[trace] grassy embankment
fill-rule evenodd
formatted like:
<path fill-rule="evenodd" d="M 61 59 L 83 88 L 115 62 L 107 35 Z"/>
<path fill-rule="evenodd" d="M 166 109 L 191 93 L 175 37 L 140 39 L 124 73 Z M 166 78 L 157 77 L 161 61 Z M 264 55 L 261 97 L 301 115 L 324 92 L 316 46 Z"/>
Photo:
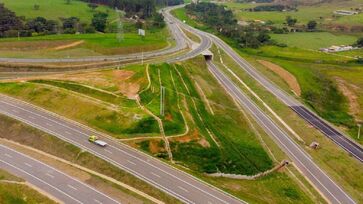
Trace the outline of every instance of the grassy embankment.
<path fill-rule="evenodd" d="M 143 76 L 143 72 L 135 74 L 137 71 L 144 70 L 144 66 L 130 66 L 128 71 L 120 70 L 113 70 L 101 71 L 93 73 L 86 73 L 59 75 L 44 79 L 34 79 L 24 83 L 20 82 L 16 82 L 0 83 L 0 90 L 1 92 L 29 102 L 79 122 L 110 134 L 117 138 L 127 138 L 147 135 L 148 136 L 157 135 L 159 132 L 157 122 L 138 107 L 135 100 L 127 98 L 128 93 L 133 90 L 137 93 L 138 85 L 142 86 Z"/>
<path fill-rule="evenodd" d="M 0 169 L 0 203 L 5 204 L 26 204 L 24 203 L 31 204 L 35 204 L 39 203 L 50 204 L 57 203 L 50 199 L 31 188 L 25 184 L 23 179 L 17 177 L 5 171 Z"/>
<path fill-rule="evenodd" d="M 258 145 L 262 143 L 258 138 L 258 133 L 250 126 L 250 122 L 225 92 L 211 74 L 204 72 L 207 68 L 202 58 L 198 58 L 176 66 L 163 64 L 159 66 L 150 67 L 151 85 L 150 90 L 144 92 L 141 96 L 144 103 L 167 123 L 171 124 L 176 121 L 183 124 L 180 112 L 184 115 L 189 129 L 188 133 L 177 137 L 169 136 L 174 157 L 178 164 L 188 168 L 189 172 L 243 199 L 253 203 L 278 202 L 298 202 L 302 203 L 311 202 L 306 195 L 285 172 L 276 172 L 269 176 L 253 181 L 206 177 L 202 172 L 213 172 L 216 167 L 220 172 L 243 174 L 252 174 L 262 170 L 271 164 L 265 152 Z M 166 87 L 165 108 L 165 117 L 159 116 L 160 98 L 158 70 L 160 71 L 162 86 Z M 145 151 L 153 152 L 152 141 L 146 142 L 146 140 L 142 142 Z M 177 128 L 170 126 L 165 128 L 174 130 Z M 180 109 L 174 109 L 180 103 Z"/>

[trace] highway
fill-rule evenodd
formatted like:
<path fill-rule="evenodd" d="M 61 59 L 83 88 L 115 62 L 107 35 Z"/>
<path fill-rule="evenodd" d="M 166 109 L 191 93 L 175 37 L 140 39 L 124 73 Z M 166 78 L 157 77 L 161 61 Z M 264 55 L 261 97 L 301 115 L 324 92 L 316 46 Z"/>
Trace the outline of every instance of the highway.
<path fill-rule="evenodd" d="M 288 134 L 277 126 L 271 118 L 270 118 L 247 96 L 226 76 L 209 60 L 207 64 L 210 71 L 223 86 L 229 94 L 239 102 L 241 106 L 248 110 L 249 112 L 266 132 L 268 134 L 273 137 L 274 141 L 283 149 L 292 160 L 296 166 L 314 185 L 331 203 L 342 203 L 346 204 L 355 202 L 336 184 L 320 169 L 303 149 L 290 138 Z"/>
<path fill-rule="evenodd" d="M 209 38 L 209 42 L 210 41 L 220 48 L 230 56 L 245 72 L 259 83 L 266 89 L 274 95 L 277 99 L 281 101 L 290 108 L 294 111 L 303 119 L 320 131 L 338 145 L 350 154 L 356 158 L 363 163 L 363 147 L 355 142 L 331 125 L 326 121 L 308 109 L 303 104 L 281 89 L 271 81 L 264 76 L 259 72 L 251 65 L 237 53 L 227 44 L 222 40 L 216 36 L 212 34 L 205 32 L 201 31 L 190 26 L 185 24 L 179 20 L 172 16 L 168 18 L 170 18 L 182 28 L 194 33 L 199 36 L 203 39 Z M 198 49 L 201 50 L 208 48 L 204 47 Z M 179 8 L 181 6 L 178 6 L 171 9 Z"/>
<path fill-rule="evenodd" d="M 80 203 L 89 204 L 115 204 L 119 202 L 98 191 L 92 187 L 77 180 L 65 174 L 54 168 L 21 153 L 0 144 L 0 168 L 12 173 L 26 180 L 26 181 L 48 193 L 65 203 L 70 204 L 82 204 Z"/>
<path fill-rule="evenodd" d="M 307 108 L 300 102 L 287 93 L 282 90 L 276 85 L 265 77 L 259 72 L 251 65 L 245 60 L 228 45 L 223 41 L 217 37 L 213 35 L 204 33 L 209 36 L 214 43 L 225 51 L 243 70 L 275 96 L 275 97 L 286 105 L 298 114 L 299 116 L 312 125 L 333 141 L 339 146 L 345 150 L 350 154 L 363 163 L 363 148 L 358 144 L 345 135 L 320 117 L 318 116 Z"/>
<path fill-rule="evenodd" d="M 122 169 L 147 182 L 177 198 L 186 203 L 202 203 L 215 204 L 219 203 L 230 204 L 244 203 L 244 202 L 203 182 L 189 175 L 145 154 L 130 147 L 119 143 L 111 139 L 105 135 L 69 120 L 62 118 L 44 110 L 6 96 L 0 95 L 0 113 L 16 119 L 57 137 L 81 148 L 109 162 Z M 90 135 L 94 135 L 98 136 L 109 144 L 105 149 L 87 141 Z"/>

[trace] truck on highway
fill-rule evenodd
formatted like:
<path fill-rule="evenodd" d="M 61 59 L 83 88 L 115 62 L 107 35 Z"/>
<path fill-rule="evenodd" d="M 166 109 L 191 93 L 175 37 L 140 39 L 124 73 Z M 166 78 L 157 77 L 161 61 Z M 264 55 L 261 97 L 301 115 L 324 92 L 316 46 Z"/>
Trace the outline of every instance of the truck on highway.
<path fill-rule="evenodd" d="M 92 136 L 89 137 L 88 140 L 89 141 L 93 143 L 102 147 L 108 146 L 107 145 L 107 143 L 101 140 L 99 140 L 97 136 L 92 135 Z"/>

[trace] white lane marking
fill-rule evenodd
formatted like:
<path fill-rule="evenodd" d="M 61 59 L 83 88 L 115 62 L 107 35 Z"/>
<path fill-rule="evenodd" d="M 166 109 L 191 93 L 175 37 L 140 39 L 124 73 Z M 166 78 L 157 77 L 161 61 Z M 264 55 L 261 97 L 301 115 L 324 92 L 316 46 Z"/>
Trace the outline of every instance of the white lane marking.
<path fill-rule="evenodd" d="M 151 172 L 151 174 L 159 178 L 161 178 L 161 176 L 153 172 Z"/>
<path fill-rule="evenodd" d="M 178 188 L 186 192 L 190 192 L 188 190 L 180 186 L 178 186 Z"/>
<path fill-rule="evenodd" d="M 14 158 L 12 156 L 6 153 L 5 152 L 5 156 L 9 157 L 10 158 Z"/>
<path fill-rule="evenodd" d="M 137 164 L 129 160 L 126 161 L 131 164 L 135 165 Z"/>
<path fill-rule="evenodd" d="M 109 150 L 105 149 L 105 153 L 106 152 L 110 154 L 114 154 Z"/>
<path fill-rule="evenodd" d="M 19 113 L 17 110 L 13 109 L 10 111 L 17 113 Z"/>
<path fill-rule="evenodd" d="M 66 134 L 70 135 L 73 134 L 68 131 L 65 131 Z"/>
<path fill-rule="evenodd" d="M 30 164 L 25 162 L 24 164 L 29 167 L 32 167 L 32 165 L 30 165 Z"/>
<path fill-rule="evenodd" d="M 103 155 L 98 153 L 87 147 L 75 141 L 65 137 L 64 136 L 43 127 L 32 122 L 24 120 L 24 119 L 15 115 L 11 116 L 21 121 L 31 125 L 47 132 L 74 144 L 74 143 L 92 152 L 100 157 L 124 168 L 137 175 L 137 176 L 142 178 L 170 193 L 176 195 L 180 198 L 190 203 L 192 203 L 191 201 L 175 192 L 169 191 L 168 189 L 161 185 L 151 180 L 129 168 L 125 166 L 114 160 L 108 158 Z M 225 203 L 223 200 L 209 193 L 204 190 L 186 182 L 182 180 L 178 177 L 167 172 L 154 165 L 148 163 L 138 157 L 134 156 L 127 152 L 118 148 L 114 147 L 110 145 L 110 146 L 119 151 L 140 161 L 160 170 L 168 175 L 177 179 L 211 196 Z M 38 116 L 53 122 L 59 125 L 77 132 L 83 135 L 87 136 L 88 135 L 78 130 L 71 127 L 65 125 L 52 119 L 46 117 L 37 113 L 29 111 L 23 108 L 19 107 L 18 108 L 27 112 Z M 0 103 L 8 104 L 9 106 L 18 107 L 14 105 L 3 101 L 0 101 Z M 136 165 L 134 162 L 128 161 L 130 163 Z M 6 112 L 5 112 L 5 114 L 10 114 Z M 129 150 L 131 149 L 126 149 Z M 48 114 L 47 112 L 45 111 Z"/>
<path fill-rule="evenodd" d="M 54 178 L 54 176 L 48 173 L 46 173 L 47 176 L 53 178 Z"/>
<path fill-rule="evenodd" d="M 79 190 L 73 186 L 69 184 L 67 186 L 72 189 L 75 190 Z"/>
<path fill-rule="evenodd" d="M 2 162 L 8 165 L 9 166 L 14 168 L 21 172 L 22 172 L 45 184 L 56 190 L 61 193 L 73 200 L 77 202 L 78 203 L 82 204 L 82 202 L 71 196 L 65 192 L 58 188 L 48 183 L 43 180 L 42 180 L 34 175 L 31 174 L 7 162 L 0 159 L 0 162 Z"/>
<path fill-rule="evenodd" d="M 28 116 L 29 118 L 35 120 L 35 117 L 31 116 Z"/>
<path fill-rule="evenodd" d="M 103 203 L 97 200 L 98 199 L 93 199 L 96 203 L 101 204 Z"/>
<path fill-rule="evenodd" d="M 13 152 L 33 161 L 41 164 L 60 174 L 65 176 L 70 179 L 75 181 L 84 186 L 105 197 L 109 199 L 115 203 L 117 203 L 119 204 L 119 202 L 110 197 L 94 188 L 84 183 L 79 181 L 68 175 L 46 164 L 36 160 L 22 153 L 16 151 L 5 146 L 0 144 L 0 148 L 4 148 L 8 150 Z M 64 192 L 48 183 L 47 183 L 34 175 L 30 174 L 27 172 L 0 159 L 0 162 L 3 162 L 10 166 L 17 169 L 38 180 L 46 184 L 59 191 L 63 193 L 72 199 L 78 202 L 78 203 L 82 203 Z M 55 134 L 55 135 L 57 134 L 53 132 L 50 134 Z M 17 118 L 20 120 L 21 120 L 21 118 Z M 26 121 L 22 121 L 25 122 L 26 124 Z"/>
<path fill-rule="evenodd" d="M 332 183 L 336 185 L 336 187 L 340 189 L 343 194 L 347 196 L 348 199 L 352 199 L 350 197 L 346 195 L 344 191 L 331 180 L 329 176 L 324 173 L 307 155 L 307 153 L 304 153 L 302 149 L 299 148 L 297 144 L 280 129 L 276 124 L 272 122 L 272 119 L 268 116 L 263 114 L 263 113 L 253 101 L 245 100 L 247 97 L 231 82 L 227 80 L 227 82 L 224 81 L 223 78 L 228 78 L 222 73 L 218 73 L 218 71 L 212 71 L 213 73 L 220 82 L 230 90 L 232 96 L 236 97 L 240 103 L 242 105 L 246 107 L 256 119 L 260 122 L 262 126 L 266 128 L 277 140 L 288 152 L 291 156 L 295 158 L 301 165 L 313 178 L 317 182 L 339 203 L 340 202 L 329 190 L 309 169 L 309 168 L 305 166 L 305 163 L 298 158 L 281 139 L 276 133 L 268 127 L 260 117 L 264 118 L 269 124 L 276 129 L 283 139 L 287 140 L 298 152 L 308 160 L 310 160 L 312 166 L 316 168 L 322 172 Z M 254 111 L 251 109 L 256 109 L 260 116 Z M 228 86 L 228 83 L 230 83 L 232 87 Z M 250 103 L 251 107 L 248 105 Z M 214 68 L 215 70 L 218 68 Z"/>
<path fill-rule="evenodd" d="M 46 125 L 52 127 L 53 125 L 49 123 L 46 123 Z"/>

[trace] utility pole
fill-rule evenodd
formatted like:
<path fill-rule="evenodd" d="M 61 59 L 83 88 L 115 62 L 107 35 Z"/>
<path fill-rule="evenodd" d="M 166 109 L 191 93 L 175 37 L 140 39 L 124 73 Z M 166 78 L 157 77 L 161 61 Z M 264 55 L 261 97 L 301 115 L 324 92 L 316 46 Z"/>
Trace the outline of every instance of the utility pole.
<path fill-rule="evenodd" d="M 164 103 L 165 91 L 165 87 L 161 86 L 160 87 L 160 115 L 163 116 L 164 116 Z"/>

